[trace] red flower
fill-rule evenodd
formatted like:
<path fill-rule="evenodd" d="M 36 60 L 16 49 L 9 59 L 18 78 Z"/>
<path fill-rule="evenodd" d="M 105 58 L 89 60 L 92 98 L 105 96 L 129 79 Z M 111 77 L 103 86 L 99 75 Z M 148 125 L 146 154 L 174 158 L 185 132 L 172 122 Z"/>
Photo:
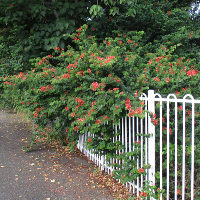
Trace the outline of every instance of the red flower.
<path fill-rule="evenodd" d="M 84 57 L 84 53 L 78 58 L 81 59 Z"/>
<path fill-rule="evenodd" d="M 70 75 L 68 74 L 64 74 L 62 77 L 62 79 L 66 78 L 70 78 Z"/>
<path fill-rule="evenodd" d="M 158 62 L 163 58 L 161 57 L 157 57 L 156 60 L 156 62 Z"/>
<path fill-rule="evenodd" d="M 109 56 L 109 58 L 108 56 L 104 62 L 104 64 L 111 62 L 113 58 L 114 60 L 115 56 Z"/>
<path fill-rule="evenodd" d="M 130 99 L 128 97 L 125 102 L 125 106 L 127 110 L 130 110 L 132 108 Z"/>
<path fill-rule="evenodd" d="M 138 171 L 140 173 L 144 173 L 144 169 L 143 168 L 139 168 Z"/>
<path fill-rule="evenodd" d="M 82 77 L 85 76 L 84 73 L 84 71 L 79 71 L 81 72 L 77 72 L 77 75 L 81 75 Z"/>
<path fill-rule="evenodd" d="M 190 38 L 192 38 L 193 32 L 193 30 L 190 34 Z"/>
<path fill-rule="evenodd" d="M 107 43 L 107 46 L 110 46 L 111 42 L 109 40 Z"/>
<path fill-rule="evenodd" d="M 158 82 L 160 82 L 160 79 L 157 77 L 155 77 L 154 80 Z"/>
<path fill-rule="evenodd" d="M 93 107 L 95 105 L 96 101 L 94 101 L 93 103 L 92 101 L 91 107 Z"/>
<path fill-rule="evenodd" d="M 140 197 L 147 197 L 147 193 L 143 192 L 141 192 L 140 195 Z"/>
<path fill-rule="evenodd" d="M 33 115 L 34 115 L 34 119 L 35 117 L 36 119 L 38 114 L 36 110 Z"/>
<path fill-rule="evenodd" d="M 79 127 L 78 129 L 78 126 L 75 126 L 73 129 L 73 130 L 78 131 Z"/>
<path fill-rule="evenodd" d="M 148 64 L 149 66 L 152 62 L 152 58 L 151 60 L 149 60 Z"/>
<path fill-rule="evenodd" d="M 54 89 L 53 88 L 53 86 L 51 85 L 47 85 L 47 88 L 50 90 Z"/>
<path fill-rule="evenodd" d="M 141 114 L 143 110 L 142 107 L 138 107 L 135 111 L 134 115 L 135 114 Z"/>
<path fill-rule="evenodd" d="M 88 138 L 88 142 L 92 142 L 92 138 Z"/>
<path fill-rule="evenodd" d="M 46 93 L 47 89 L 46 87 L 41 87 L 40 90 L 41 92 L 45 91 Z"/>
<path fill-rule="evenodd" d="M 139 139 L 138 141 L 135 141 L 136 144 L 140 144 L 141 143 Z"/>
<path fill-rule="evenodd" d="M 170 82 L 170 81 L 169 77 L 168 77 L 164 80 L 168 83 Z"/>
<path fill-rule="evenodd" d="M 191 115 L 191 110 L 187 110 L 188 115 Z"/>
<path fill-rule="evenodd" d="M 55 70 L 56 69 L 53 68 L 49 69 L 50 71 L 55 72 Z"/>
<path fill-rule="evenodd" d="M 167 14 L 170 15 L 171 13 L 171 11 L 168 11 Z"/>
<path fill-rule="evenodd" d="M 135 97 L 139 96 L 138 95 L 138 91 L 135 92 Z"/>
<path fill-rule="evenodd" d="M 75 117 L 75 113 L 71 113 L 71 116 L 74 117 Z"/>
<path fill-rule="evenodd" d="M 77 31 L 82 31 L 82 30 L 81 26 L 78 30 L 77 28 Z"/>
<path fill-rule="evenodd" d="M 83 102 L 85 101 L 76 97 L 76 99 L 75 99 L 78 103 L 78 107 L 81 106 L 83 106 L 85 102 Z"/>
<path fill-rule="evenodd" d="M 84 122 L 85 120 L 85 118 L 78 118 L 77 121 Z"/>
<path fill-rule="evenodd" d="M 140 101 L 140 105 L 144 105 L 144 104 L 143 100 L 141 103 Z"/>
<path fill-rule="evenodd" d="M 108 119 L 108 116 L 105 116 L 101 119 L 105 120 Z"/>
<path fill-rule="evenodd" d="M 179 93 L 176 89 L 175 93 L 178 95 L 179 95 Z"/>
<path fill-rule="evenodd" d="M 69 109 L 66 105 L 65 110 L 68 111 L 69 111 Z"/>
<path fill-rule="evenodd" d="M 96 90 L 99 86 L 100 85 L 96 82 L 93 82 L 92 85 L 92 90 L 95 91 L 96 91 Z"/>
<path fill-rule="evenodd" d="M 101 122 L 101 120 L 97 119 L 96 122 L 98 124 L 102 123 Z"/>
<path fill-rule="evenodd" d="M 60 47 L 56 47 L 55 50 L 60 50 Z"/>
<path fill-rule="evenodd" d="M 159 122 L 155 119 L 150 120 L 153 121 L 151 122 L 155 124 L 153 125 L 157 125 L 158 123 Z"/>
<path fill-rule="evenodd" d="M 191 71 L 190 69 L 187 73 L 187 76 L 192 77 L 190 76 L 195 76 L 198 72 L 198 70 L 191 69 Z"/>
<path fill-rule="evenodd" d="M 70 64 L 66 67 L 67 69 L 72 68 L 76 68 L 75 64 Z"/>

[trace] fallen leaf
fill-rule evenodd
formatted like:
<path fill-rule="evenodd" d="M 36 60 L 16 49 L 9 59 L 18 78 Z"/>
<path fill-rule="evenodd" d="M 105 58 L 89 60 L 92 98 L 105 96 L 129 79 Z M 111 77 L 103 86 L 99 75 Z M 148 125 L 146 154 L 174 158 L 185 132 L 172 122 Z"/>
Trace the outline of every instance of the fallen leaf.
<path fill-rule="evenodd" d="M 51 179 L 53 180 L 49 180 L 54 183 L 55 181 L 55 179 Z"/>
<path fill-rule="evenodd" d="M 72 181 L 72 179 L 69 179 L 69 181 Z"/>

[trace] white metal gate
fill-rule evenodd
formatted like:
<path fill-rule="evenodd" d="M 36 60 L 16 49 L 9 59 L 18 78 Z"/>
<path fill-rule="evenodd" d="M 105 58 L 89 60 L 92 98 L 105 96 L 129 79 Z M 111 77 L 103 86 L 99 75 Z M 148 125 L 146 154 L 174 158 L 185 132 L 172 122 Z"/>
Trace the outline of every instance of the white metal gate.
<path fill-rule="evenodd" d="M 195 148 L 200 148 L 195 142 L 195 136 L 196 132 L 200 135 L 199 125 L 198 122 L 200 115 L 195 109 L 195 104 L 200 104 L 200 100 L 195 100 L 192 95 L 186 95 L 181 99 L 177 98 L 175 94 L 169 94 L 166 98 L 162 98 L 160 94 L 155 94 L 153 90 L 149 90 L 147 95 L 145 94 L 139 99 L 145 102 L 145 109 L 154 114 L 154 118 L 153 122 L 152 119 L 148 113 L 145 114 L 145 118 L 141 119 L 137 117 L 125 117 L 121 120 L 119 125 L 115 127 L 115 131 L 120 130 L 122 134 L 112 139 L 114 141 L 119 140 L 125 147 L 123 151 L 128 152 L 134 151 L 133 143 L 140 142 L 141 146 L 141 152 L 139 157 L 137 160 L 137 169 L 142 168 L 144 164 L 150 164 L 150 168 L 147 172 L 146 176 L 141 175 L 135 182 L 127 182 L 126 185 L 131 191 L 139 196 L 143 186 L 144 180 L 150 181 L 152 185 L 156 185 L 161 189 L 165 189 L 165 193 L 160 195 L 160 199 L 175 200 L 180 199 L 184 200 L 191 199 L 191 200 L 200 198 L 199 194 L 194 192 L 195 190 L 195 180 L 194 173 L 200 173 L 199 163 L 197 163 L 195 169 Z M 114 168 L 108 166 L 106 162 L 105 156 L 101 156 L 97 154 L 93 154 L 92 151 L 88 151 L 85 146 L 88 137 L 93 136 L 88 133 L 80 136 L 77 147 L 101 168 L 111 174 Z M 149 138 L 143 136 L 143 135 L 152 134 Z M 110 162 L 121 162 L 114 159 Z M 118 155 L 120 152 L 116 152 Z"/>

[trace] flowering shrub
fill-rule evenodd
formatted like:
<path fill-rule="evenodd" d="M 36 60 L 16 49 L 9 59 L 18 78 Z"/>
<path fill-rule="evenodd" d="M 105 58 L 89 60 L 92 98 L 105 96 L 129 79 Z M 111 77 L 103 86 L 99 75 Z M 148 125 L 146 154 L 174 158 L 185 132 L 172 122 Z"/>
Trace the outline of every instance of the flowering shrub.
<path fill-rule="evenodd" d="M 76 48 L 69 47 L 65 50 L 56 46 L 53 53 L 45 57 L 32 60 L 33 69 L 25 73 L 21 72 L 15 75 L 1 78 L 1 89 L 2 87 L 1 101 L 8 103 L 17 109 L 25 111 L 32 121 L 35 126 L 35 130 L 31 145 L 27 147 L 31 149 L 39 137 L 46 137 L 53 139 L 60 140 L 63 144 L 67 143 L 71 147 L 75 146 L 79 135 L 89 131 L 93 136 L 89 138 L 87 143 L 89 149 L 93 149 L 95 153 L 106 154 L 108 159 L 112 158 L 123 159 L 123 166 L 116 163 L 111 164 L 117 169 L 114 173 L 115 177 L 120 179 L 124 182 L 135 180 L 141 174 L 145 175 L 146 170 L 151 166 L 147 165 L 137 170 L 136 163 L 137 157 L 140 151 L 140 146 L 139 142 L 135 144 L 136 147 L 134 152 L 124 153 L 116 156 L 115 151 L 123 149 L 123 145 L 119 141 L 113 142 L 113 138 L 120 133 L 114 131 L 113 124 L 118 124 L 121 118 L 127 114 L 130 117 L 144 117 L 144 103 L 138 99 L 141 93 L 149 89 L 153 89 L 163 94 L 174 93 L 181 96 L 186 93 L 191 93 L 198 98 L 200 92 L 199 88 L 195 88 L 199 79 L 199 69 L 195 59 L 189 60 L 183 58 L 179 58 L 174 52 L 177 46 L 172 46 L 169 42 L 157 49 L 155 53 L 147 53 L 143 54 L 145 48 L 141 42 L 143 32 L 130 32 L 126 35 L 119 35 L 114 39 L 110 38 L 106 38 L 102 43 L 98 44 L 93 36 L 89 36 L 85 33 L 87 26 L 85 25 L 78 29 L 76 33 L 70 36 L 75 44 Z M 151 121 L 157 126 L 158 120 L 154 114 Z M 44 135 L 44 129 L 50 125 L 51 128 L 49 132 Z M 150 193 L 144 190 L 140 197 L 145 197 Z M 135 160 L 129 158 L 135 156 Z"/>

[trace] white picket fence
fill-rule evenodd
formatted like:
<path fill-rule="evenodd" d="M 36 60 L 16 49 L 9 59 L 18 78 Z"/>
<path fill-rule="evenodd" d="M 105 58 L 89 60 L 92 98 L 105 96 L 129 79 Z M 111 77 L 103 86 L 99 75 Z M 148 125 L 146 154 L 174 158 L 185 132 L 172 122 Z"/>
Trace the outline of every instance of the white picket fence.
<path fill-rule="evenodd" d="M 134 143 L 140 141 L 141 147 L 141 154 L 137 160 L 137 169 L 142 168 L 146 164 L 150 164 L 150 168 L 145 177 L 142 175 L 132 182 L 127 182 L 126 185 L 132 192 L 139 196 L 144 184 L 144 180 L 148 180 L 154 185 L 158 185 L 160 189 L 165 189 L 165 193 L 160 195 L 160 200 L 165 199 L 169 200 L 173 199 L 175 200 L 180 199 L 185 200 L 189 199 L 193 200 L 198 198 L 194 195 L 195 187 L 195 179 L 194 175 L 195 169 L 195 133 L 196 129 L 195 120 L 195 104 L 196 108 L 200 104 L 200 100 L 195 100 L 192 95 L 185 95 L 182 99 L 178 99 L 175 94 L 169 94 L 166 98 L 162 98 L 160 94 L 155 94 L 153 90 L 149 90 L 148 95 L 144 94 L 140 98 L 145 104 L 145 109 L 152 113 L 157 115 L 158 124 L 154 125 L 148 113 L 145 114 L 145 118 L 141 119 L 137 117 L 125 117 L 121 120 L 119 125 L 115 126 L 115 131 L 121 130 L 121 135 L 114 137 L 113 142 L 117 140 L 121 142 L 125 147 L 123 152 L 129 152 L 134 151 Z M 105 156 L 101 156 L 97 154 L 93 154 L 91 150 L 87 150 L 85 144 L 88 138 L 92 136 L 89 132 L 80 136 L 79 141 L 77 146 L 85 155 L 102 169 L 111 174 L 114 169 L 108 165 Z M 153 134 L 149 138 L 141 136 L 145 134 Z M 110 162 L 121 162 L 114 159 Z M 159 173 L 158 180 L 154 177 Z M 116 152 L 118 155 L 120 152 Z"/>

